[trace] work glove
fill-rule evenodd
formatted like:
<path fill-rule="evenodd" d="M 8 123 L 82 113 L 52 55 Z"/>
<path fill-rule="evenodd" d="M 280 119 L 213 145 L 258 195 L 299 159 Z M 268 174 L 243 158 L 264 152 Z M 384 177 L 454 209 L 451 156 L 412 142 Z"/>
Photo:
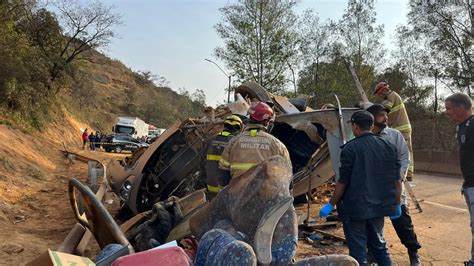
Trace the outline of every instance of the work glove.
<path fill-rule="evenodd" d="M 325 204 L 320 210 L 319 215 L 321 218 L 325 218 L 325 217 L 329 216 L 329 215 L 334 208 L 329 202 Z"/>
<path fill-rule="evenodd" d="M 390 220 L 394 220 L 400 217 L 402 212 L 401 209 L 401 204 L 397 204 L 399 205 L 396 205 L 396 211 L 395 215 L 391 216 L 390 215 Z"/>

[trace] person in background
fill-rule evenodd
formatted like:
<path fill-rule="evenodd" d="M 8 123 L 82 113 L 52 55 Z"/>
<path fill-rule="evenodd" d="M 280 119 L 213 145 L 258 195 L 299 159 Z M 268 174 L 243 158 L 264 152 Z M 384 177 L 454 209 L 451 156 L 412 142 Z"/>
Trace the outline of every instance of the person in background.
<path fill-rule="evenodd" d="M 410 157 L 410 161 L 406 179 L 411 182 L 413 178 L 414 168 L 414 160 L 412 144 L 411 136 L 412 134 L 412 129 L 408 115 L 403 101 L 399 94 L 391 90 L 388 83 L 384 82 L 379 82 L 376 86 L 373 93 L 376 97 L 377 101 L 391 111 L 388 114 L 389 127 L 397 130 L 401 132 L 405 139 L 407 143 L 409 151 Z"/>
<path fill-rule="evenodd" d="M 100 131 L 96 131 L 95 138 L 95 148 L 98 149 L 99 149 L 101 144 L 100 145 L 101 139 L 101 135 Z"/>
<path fill-rule="evenodd" d="M 94 132 L 91 131 L 91 132 L 88 138 L 89 138 L 89 145 L 91 150 L 94 151 L 95 151 L 95 137 Z"/>
<path fill-rule="evenodd" d="M 82 136 L 82 140 L 83 144 L 82 149 L 84 150 L 86 146 L 88 139 L 88 130 L 87 128 L 83 131 Z"/>
<path fill-rule="evenodd" d="M 339 217 L 343 222 L 343 228 L 349 250 L 349 255 L 356 259 L 360 265 L 367 265 L 367 250 L 379 265 L 392 265 L 391 261 L 383 234 L 384 222 L 384 216 L 390 216 L 393 220 L 401 216 L 400 196 L 401 192 L 400 171 L 400 164 L 395 147 L 387 141 L 375 135 L 371 132 L 374 120 L 373 115 L 366 111 L 357 111 L 351 117 L 350 122 L 355 138 L 343 146 L 340 157 L 340 176 L 336 184 L 334 193 L 329 202 L 320 209 L 320 217 L 328 217 L 336 204 Z"/>
<path fill-rule="evenodd" d="M 472 237 L 471 240 L 471 256 L 470 260 L 464 262 L 464 265 L 473 266 L 474 264 L 474 230 L 473 226 L 474 220 L 474 117 L 472 109 L 472 100 L 468 95 L 461 93 L 454 93 L 445 99 L 446 114 L 450 121 L 451 121 L 457 125 L 457 130 L 456 137 L 460 148 L 459 153 L 460 166 L 464 181 L 462 187 L 462 193 L 464 196 L 470 215 L 470 221 Z"/>

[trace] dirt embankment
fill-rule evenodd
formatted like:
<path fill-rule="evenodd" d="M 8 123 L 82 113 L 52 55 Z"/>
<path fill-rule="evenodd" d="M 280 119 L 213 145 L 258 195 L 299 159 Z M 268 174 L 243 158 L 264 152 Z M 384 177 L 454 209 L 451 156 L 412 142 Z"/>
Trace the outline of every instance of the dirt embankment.
<path fill-rule="evenodd" d="M 48 247 L 54 249 L 59 245 L 74 224 L 74 220 L 68 199 L 67 190 L 67 183 L 69 178 L 74 177 L 85 179 L 87 174 L 87 165 L 79 163 L 70 166 L 59 150 L 63 147 L 62 141 L 72 151 L 88 153 L 100 159 L 106 160 L 107 155 L 81 150 L 81 144 L 80 129 L 88 126 L 78 122 L 65 112 L 64 116 L 50 125 L 46 131 L 30 134 L 26 134 L 18 130 L 12 129 L 4 125 L 0 125 L 0 228 L 0 265 L 18 265 L 28 261 L 45 251 Z"/>

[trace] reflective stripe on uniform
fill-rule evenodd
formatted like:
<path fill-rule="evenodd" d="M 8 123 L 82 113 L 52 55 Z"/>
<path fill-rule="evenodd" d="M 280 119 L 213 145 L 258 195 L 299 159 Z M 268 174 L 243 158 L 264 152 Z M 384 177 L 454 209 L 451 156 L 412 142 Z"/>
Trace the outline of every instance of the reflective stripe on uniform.
<path fill-rule="evenodd" d="M 207 190 L 210 192 L 214 193 L 218 193 L 221 189 L 217 186 L 207 185 Z"/>
<path fill-rule="evenodd" d="M 390 113 L 398 111 L 402 109 L 405 109 L 405 107 L 403 103 L 402 103 L 398 105 L 393 107 L 390 109 Z"/>
<path fill-rule="evenodd" d="M 383 106 L 391 110 L 392 109 L 393 103 L 389 101 L 384 101 L 383 104 Z"/>
<path fill-rule="evenodd" d="M 227 169 L 229 168 L 230 163 L 226 160 L 222 158 L 221 158 L 219 162 L 219 166 L 223 167 Z"/>
<path fill-rule="evenodd" d="M 218 134 L 226 137 L 231 135 L 231 133 L 226 131 L 223 131 Z"/>
<path fill-rule="evenodd" d="M 234 170 L 247 170 L 256 165 L 258 163 L 232 163 L 230 166 L 231 169 Z"/>
<path fill-rule="evenodd" d="M 401 132 L 410 131 L 411 131 L 411 126 L 410 124 L 407 124 L 403 125 L 393 128 Z"/>
<path fill-rule="evenodd" d="M 219 161 L 221 160 L 221 156 L 219 155 L 212 155 L 208 154 L 207 156 L 207 160 L 210 161 Z"/>
<path fill-rule="evenodd" d="M 257 136 L 257 132 L 259 132 L 255 129 L 251 129 L 253 130 L 250 130 L 250 136 Z"/>

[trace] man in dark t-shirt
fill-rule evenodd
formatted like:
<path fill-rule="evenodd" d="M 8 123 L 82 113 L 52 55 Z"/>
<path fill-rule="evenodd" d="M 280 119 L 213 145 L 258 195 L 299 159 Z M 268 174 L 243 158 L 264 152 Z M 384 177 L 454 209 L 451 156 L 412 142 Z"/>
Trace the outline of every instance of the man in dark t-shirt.
<path fill-rule="evenodd" d="M 400 171 L 401 167 L 395 147 L 386 140 L 372 133 L 374 117 L 368 111 L 358 111 L 353 114 L 350 121 L 355 138 L 343 146 L 340 157 L 341 165 L 339 169 L 340 175 L 333 195 L 329 202 L 320 210 L 320 217 L 327 217 L 337 203 L 337 212 L 343 223 L 343 228 L 349 249 L 349 255 L 353 257 L 362 265 L 367 265 L 367 249 L 379 265 L 392 265 L 383 235 L 384 215 L 395 219 L 401 216 L 400 196 L 401 192 Z"/>
<path fill-rule="evenodd" d="M 455 93 L 445 99 L 446 114 L 451 121 L 457 125 L 457 140 L 460 147 L 459 153 L 461 172 L 463 176 L 464 180 L 462 188 L 462 192 L 465 198 L 470 214 L 472 238 L 471 252 L 471 256 L 470 260 L 465 262 L 465 265 L 474 265 L 474 231 L 473 227 L 474 217 L 474 118 L 472 110 L 472 100 L 468 95 L 461 93 Z"/>

